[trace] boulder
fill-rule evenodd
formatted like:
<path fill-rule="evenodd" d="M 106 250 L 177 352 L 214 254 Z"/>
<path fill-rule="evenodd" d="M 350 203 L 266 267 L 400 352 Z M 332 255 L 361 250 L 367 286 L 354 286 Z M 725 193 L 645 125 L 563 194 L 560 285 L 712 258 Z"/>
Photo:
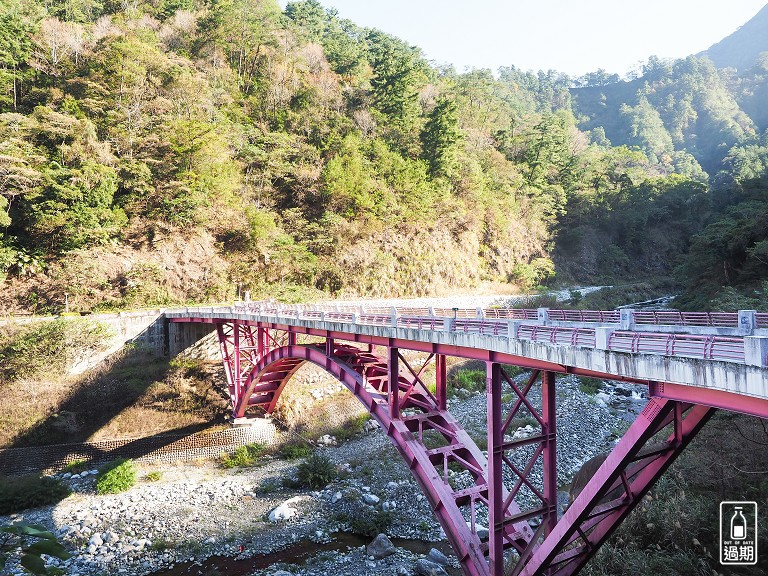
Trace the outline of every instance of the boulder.
<path fill-rule="evenodd" d="M 367 545 L 366 550 L 367 555 L 372 557 L 378 560 L 393 554 L 397 551 L 397 549 L 385 534 L 379 533 L 372 542 Z"/>
<path fill-rule="evenodd" d="M 416 562 L 415 573 L 419 576 L 449 576 L 441 565 L 426 559 L 420 559 Z"/>
<path fill-rule="evenodd" d="M 296 503 L 303 499 L 302 495 L 287 500 L 271 511 L 268 517 L 270 522 L 277 522 L 291 518 L 297 514 L 297 509 L 290 505 Z"/>
<path fill-rule="evenodd" d="M 442 566 L 447 566 L 449 563 L 449 559 L 440 551 L 434 548 L 431 548 L 426 558 L 432 562 L 433 562 Z"/>

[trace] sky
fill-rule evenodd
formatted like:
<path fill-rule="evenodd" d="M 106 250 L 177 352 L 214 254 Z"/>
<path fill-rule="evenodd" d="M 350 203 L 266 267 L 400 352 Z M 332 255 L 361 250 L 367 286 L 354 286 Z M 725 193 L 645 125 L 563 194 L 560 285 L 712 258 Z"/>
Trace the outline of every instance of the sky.
<path fill-rule="evenodd" d="M 623 76 L 653 55 L 662 58 L 681 58 L 704 50 L 733 32 L 751 18 L 766 4 L 766 0 L 647 0 L 640 2 L 614 0 L 319 0 L 324 6 L 336 8 L 340 17 L 348 19 L 363 27 L 378 28 L 423 49 L 427 59 L 439 65 L 452 64 L 460 73 L 469 68 L 488 68 L 494 71 L 503 66 L 514 66 L 523 70 L 556 70 L 575 77 L 600 69 Z"/>

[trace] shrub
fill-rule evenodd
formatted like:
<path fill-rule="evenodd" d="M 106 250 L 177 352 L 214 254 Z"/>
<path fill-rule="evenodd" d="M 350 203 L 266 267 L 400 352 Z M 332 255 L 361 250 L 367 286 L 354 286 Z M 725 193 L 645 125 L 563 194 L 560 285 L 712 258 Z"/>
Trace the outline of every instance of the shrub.
<path fill-rule="evenodd" d="M 144 480 L 152 482 L 156 482 L 160 480 L 162 476 L 162 473 L 158 471 L 153 471 L 145 475 Z"/>
<path fill-rule="evenodd" d="M 593 395 L 600 391 L 602 387 L 603 381 L 599 379 L 590 377 L 579 377 L 579 387 L 580 391 L 586 394 Z"/>
<path fill-rule="evenodd" d="M 299 485 L 309 488 L 320 488 L 326 486 L 337 477 L 337 470 L 335 465 L 327 458 L 315 452 L 297 467 L 297 477 Z"/>
<path fill-rule="evenodd" d="M 96 488 L 98 494 L 113 494 L 123 492 L 129 489 L 136 483 L 137 475 L 137 470 L 132 460 L 128 459 L 119 459 L 101 468 L 97 477 Z"/>
<path fill-rule="evenodd" d="M 234 452 L 222 454 L 220 458 L 221 465 L 225 468 L 246 467 L 255 465 L 256 460 L 268 452 L 268 448 L 264 445 L 259 443 L 250 444 L 238 447 Z"/>
<path fill-rule="evenodd" d="M 348 419 L 340 426 L 330 431 L 329 434 L 335 437 L 338 443 L 346 442 L 362 432 L 366 422 L 369 420 L 370 416 L 366 413 Z"/>
<path fill-rule="evenodd" d="M 395 518 L 395 513 L 392 511 L 380 511 L 376 509 L 366 508 L 353 515 L 350 519 L 350 531 L 354 533 L 370 537 L 374 537 L 380 533 L 387 533 Z"/>
<path fill-rule="evenodd" d="M 451 384 L 454 388 L 466 390 L 470 392 L 477 392 L 484 391 L 486 386 L 486 371 L 479 369 L 462 369 L 464 370 L 459 370 L 453 375 Z"/>
<path fill-rule="evenodd" d="M 311 453 L 311 447 L 308 442 L 301 440 L 294 440 L 281 445 L 277 453 L 279 458 L 290 460 L 305 458 Z"/>
<path fill-rule="evenodd" d="M 61 472 L 68 472 L 74 474 L 82 472 L 88 469 L 90 464 L 90 461 L 86 459 L 75 459 L 64 466 Z"/>
<path fill-rule="evenodd" d="M 56 503 L 67 497 L 71 493 L 68 487 L 56 478 L 33 475 L 10 478 L 0 477 L 0 515 L 6 515 L 28 509 Z"/>

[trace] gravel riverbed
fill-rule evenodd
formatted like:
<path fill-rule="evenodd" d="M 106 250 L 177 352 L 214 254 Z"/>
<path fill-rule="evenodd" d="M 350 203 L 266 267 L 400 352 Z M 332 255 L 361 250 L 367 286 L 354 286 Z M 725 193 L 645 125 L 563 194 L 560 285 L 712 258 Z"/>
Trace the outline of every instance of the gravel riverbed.
<path fill-rule="evenodd" d="M 429 573 L 424 566 L 431 562 L 446 574 L 458 574 L 458 564 L 444 543 L 444 534 L 402 460 L 382 431 L 369 421 L 365 432 L 339 446 L 322 446 L 317 448 L 339 467 L 339 478 L 318 492 L 285 488 L 283 480 L 294 476 L 297 462 L 266 457 L 255 467 L 225 470 L 210 462 L 190 462 L 171 465 L 142 465 L 139 483 L 127 492 L 115 495 L 95 494 L 95 470 L 76 475 L 62 475 L 74 493 L 57 505 L 0 518 L 0 524 L 18 520 L 45 526 L 55 532 L 74 557 L 64 562 L 50 560 L 70 576 L 214 574 L 332 576 L 403 575 Z M 644 389 L 629 384 L 607 383 L 598 395 L 583 394 L 576 379 L 565 375 L 557 379 L 558 455 L 558 480 L 564 490 L 583 462 L 610 448 L 644 403 Z M 298 554 L 332 542 L 360 524 L 379 528 L 392 538 L 439 543 L 448 556 L 445 566 L 431 561 L 427 544 L 420 552 L 406 545 L 394 546 L 394 553 L 378 560 L 361 545 L 341 545 L 312 554 Z M 452 398 L 449 408 L 473 438 L 483 438 L 486 428 L 486 395 L 465 393 L 463 398 Z M 251 556 L 274 553 L 275 563 L 263 562 L 256 568 L 236 572 L 231 563 L 247 566 Z M 228 557 L 226 570 L 217 571 L 214 557 Z M 518 438 L 533 432 L 522 425 L 513 432 Z M 11 559 L 8 574 L 23 574 Z M 152 482 L 145 476 L 152 471 L 160 472 L 160 479 Z M 520 452 L 512 457 L 522 462 L 527 454 Z M 301 565 L 292 564 L 293 556 L 302 556 Z M 480 517 L 477 522 L 487 526 L 487 518 Z"/>

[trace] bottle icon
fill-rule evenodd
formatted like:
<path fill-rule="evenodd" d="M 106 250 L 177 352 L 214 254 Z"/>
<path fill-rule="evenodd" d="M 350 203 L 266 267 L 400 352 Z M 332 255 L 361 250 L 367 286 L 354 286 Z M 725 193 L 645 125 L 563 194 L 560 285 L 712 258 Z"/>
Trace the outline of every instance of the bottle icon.
<path fill-rule="evenodd" d="M 731 539 L 736 540 L 742 540 L 747 538 L 747 526 L 746 519 L 741 511 L 743 507 L 734 507 L 734 513 L 731 519 L 731 529 L 730 531 Z"/>

